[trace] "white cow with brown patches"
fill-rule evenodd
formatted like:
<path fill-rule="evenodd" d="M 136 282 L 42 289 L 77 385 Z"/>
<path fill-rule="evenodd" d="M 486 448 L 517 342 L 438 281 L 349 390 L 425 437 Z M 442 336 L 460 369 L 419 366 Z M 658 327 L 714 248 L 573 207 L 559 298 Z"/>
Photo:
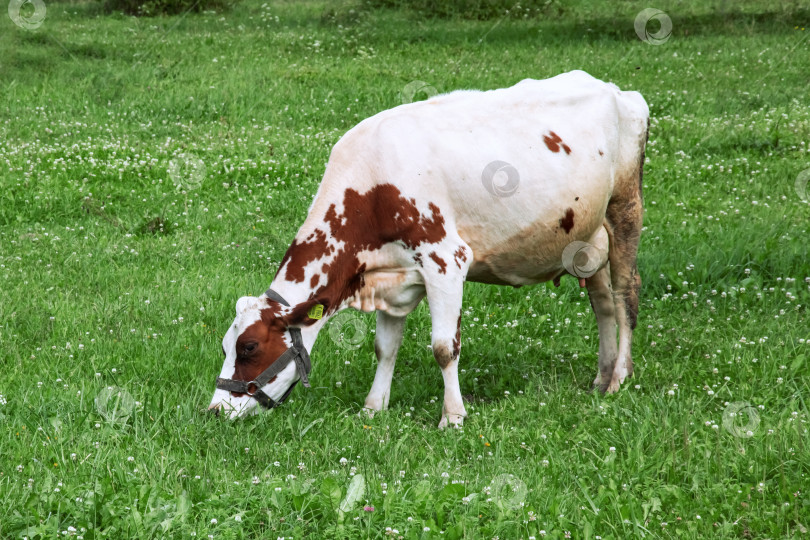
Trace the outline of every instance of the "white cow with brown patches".
<path fill-rule="evenodd" d="M 334 147 L 320 187 L 306 219 L 285 256 L 267 294 L 239 299 L 235 321 L 223 340 L 225 363 L 210 407 L 239 417 L 261 404 L 274 407 L 309 370 L 308 354 L 327 319 L 347 307 L 377 312 L 376 353 L 379 365 L 364 407 L 373 412 L 387 408 L 396 355 L 402 340 L 406 316 L 427 296 L 432 317 L 432 350 L 444 377 L 445 391 L 440 427 L 461 424 L 466 415 L 458 380 L 463 283 L 471 281 L 519 287 L 558 279 L 572 267 L 563 252 L 574 242 L 591 244 L 590 272 L 579 281 L 587 287 L 599 328 L 599 368 L 594 385 L 611 393 L 632 373 L 631 338 L 636 322 L 640 281 L 635 261 L 642 223 L 641 177 L 648 126 L 648 108 L 640 93 L 621 91 L 578 70 L 546 80 L 525 80 L 510 88 L 484 92 L 459 91 L 382 112 L 353 127 Z M 493 171 L 500 169 L 508 177 L 506 185 Z M 322 319 L 311 311 L 323 305 Z"/>

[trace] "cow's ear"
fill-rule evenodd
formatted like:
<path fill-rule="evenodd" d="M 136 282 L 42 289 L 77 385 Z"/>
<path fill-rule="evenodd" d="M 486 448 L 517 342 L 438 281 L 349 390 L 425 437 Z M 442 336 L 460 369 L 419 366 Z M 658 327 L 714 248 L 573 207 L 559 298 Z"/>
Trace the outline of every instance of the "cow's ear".
<path fill-rule="evenodd" d="M 295 307 L 286 317 L 289 326 L 309 326 L 315 323 L 326 315 L 329 309 L 329 300 L 325 298 L 316 298 L 304 302 Z"/>
<path fill-rule="evenodd" d="M 237 302 L 236 307 L 236 311 L 237 315 L 241 314 L 251 306 L 251 304 L 255 302 L 256 298 L 249 296 L 245 296 L 240 298 Z"/>

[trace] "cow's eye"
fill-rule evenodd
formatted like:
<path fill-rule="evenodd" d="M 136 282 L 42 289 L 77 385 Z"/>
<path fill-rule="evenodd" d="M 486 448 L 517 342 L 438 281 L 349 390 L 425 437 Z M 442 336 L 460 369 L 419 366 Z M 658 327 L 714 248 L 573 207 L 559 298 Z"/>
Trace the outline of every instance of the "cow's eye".
<path fill-rule="evenodd" d="M 245 345 L 243 350 L 245 354 L 248 354 L 254 352 L 257 348 L 258 344 L 254 342 L 252 342 Z"/>

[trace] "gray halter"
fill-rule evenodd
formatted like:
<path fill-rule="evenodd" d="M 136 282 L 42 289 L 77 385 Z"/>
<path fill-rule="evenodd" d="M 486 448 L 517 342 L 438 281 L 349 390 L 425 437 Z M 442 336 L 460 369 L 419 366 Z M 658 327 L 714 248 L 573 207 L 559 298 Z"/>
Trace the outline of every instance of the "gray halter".
<path fill-rule="evenodd" d="M 295 381 L 280 399 L 276 401 L 269 397 L 261 388 L 287 367 L 290 362 L 295 362 L 297 372 L 305 387 L 311 387 L 308 378 L 308 374 L 311 370 L 311 363 L 309 355 L 302 341 L 301 332 L 299 328 L 292 327 L 288 329 L 292 339 L 293 347 L 289 348 L 264 371 L 252 381 L 243 381 L 231 379 L 217 378 L 215 387 L 232 392 L 243 393 L 257 400 L 261 406 L 270 409 L 278 406 L 288 398 L 298 381 Z M 289 304 L 281 295 L 269 288 L 263 295 L 289 308 Z"/>

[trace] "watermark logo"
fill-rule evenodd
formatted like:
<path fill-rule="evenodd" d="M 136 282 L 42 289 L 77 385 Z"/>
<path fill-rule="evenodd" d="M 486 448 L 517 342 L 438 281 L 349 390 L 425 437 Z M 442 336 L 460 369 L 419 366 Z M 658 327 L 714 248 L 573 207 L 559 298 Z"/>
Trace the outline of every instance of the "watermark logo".
<path fill-rule="evenodd" d="M 435 87 L 423 81 L 416 80 L 409 83 L 405 86 L 401 92 L 402 103 L 405 104 L 412 103 L 415 101 L 420 101 L 423 99 L 416 99 L 425 94 L 425 100 L 433 97 L 438 94 L 438 92 Z"/>
<path fill-rule="evenodd" d="M 634 24 L 635 32 L 642 41 L 652 45 L 659 45 L 668 41 L 671 36 L 673 26 L 671 18 L 663 11 L 653 8 L 647 8 L 638 13 L 635 19 Z M 650 21 L 657 21 L 660 26 L 657 32 L 650 32 L 648 28 Z"/>
<path fill-rule="evenodd" d="M 330 321 L 328 331 L 330 337 L 334 343 L 340 347 L 350 349 L 356 349 L 360 348 L 368 333 L 368 329 L 364 320 L 356 314 L 348 311 L 344 311 L 334 316 Z"/>
<path fill-rule="evenodd" d="M 205 178 L 206 172 L 206 168 L 204 162 L 200 159 L 190 154 L 182 153 L 169 161 L 168 170 L 169 175 L 178 190 L 183 190 L 188 191 L 198 189 L 202 184 Z"/>
<path fill-rule="evenodd" d="M 492 480 L 490 490 L 490 495 L 496 505 L 503 510 L 517 510 L 524 503 L 528 491 L 524 482 L 519 478 L 511 474 L 502 474 L 497 476 Z"/>
<path fill-rule="evenodd" d="M 729 404 L 723 412 L 722 419 L 723 427 L 734 436 L 740 438 L 749 438 L 754 436 L 760 423 L 760 417 L 758 412 L 754 406 L 747 402 L 735 402 Z"/>
<path fill-rule="evenodd" d="M 579 278 L 589 278 L 595 274 L 600 268 L 607 257 L 604 251 L 586 242 L 578 241 L 573 241 L 564 248 L 562 255 L 562 263 L 564 268 L 572 275 Z"/>
<path fill-rule="evenodd" d="M 10 0 L 8 7 L 8 14 L 14 24 L 26 30 L 35 30 L 41 26 L 46 16 L 46 7 L 43 0 Z"/>
<path fill-rule="evenodd" d="M 520 177 L 516 168 L 507 162 L 497 160 L 489 163 L 483 170 L 481 180 L 483 185 L 488 192 L 493 195 L 500 198 L 508 197 L 516 193 L 520 182 Z"/>
<path fill-rule="evenodd" d="M 135 401 L 131 395 L 125 390 L 119 387 L 114 386 L 110 386 L 101 390 L 95 399 L 96 408 L 100 415 L 104 417 L 109 423 L 125 423 L 135 408 Z"/>
<path fill-rule="evenodd" d="M 810 183 L 810 168 L 804 170 L 799 173 L 796 179 L 794 187 L 796 192 L 800 199 L 804 202 L 810 202 L 810 198 L 808 198 L 808 186 Z"/>

